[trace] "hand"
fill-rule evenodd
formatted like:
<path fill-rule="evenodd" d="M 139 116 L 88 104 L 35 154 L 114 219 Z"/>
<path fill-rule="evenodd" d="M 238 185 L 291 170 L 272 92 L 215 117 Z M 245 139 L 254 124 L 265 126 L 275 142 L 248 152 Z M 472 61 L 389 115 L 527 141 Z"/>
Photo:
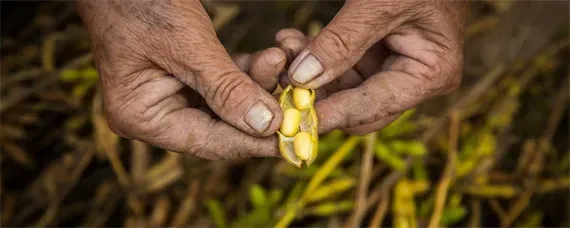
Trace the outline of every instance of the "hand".
<path fill-rule="evenodd" d="M 251 156 L 278 156 L 276 137 L 259 137 L 272 135 L 279 127 L 282 120 L 282 112 L 275 98 L 261 87 L 256 81 L 267 87 L 267 77 L 280 74 L 285 64 L 285 53 L 275 47 L 250 57 L 255 66 L 248 70 L 253 73 L 251 78 L 234 63 L 217 38 L 208 16 L 199 1 L 163 1 L 143 0 L 137 1 L 113 0 L 104 2 L 78 1 L 79 12 L 90 34 L 97 68 L 101 76 L 104 104 L 110 128 L 120 136 L 137 139 L 173 151 L 184 152 L 210 159 L 226 159 Z"/>
<path fill-rule="evenodd" d="M 363 0 L 359 1 L 347 1 L 332 21 L 319 33 L 295 59 L 289 68 L 289 81 L 294 85 L 307 88 L 317 88 L 330 84 L 345 85 L 328 92 L 328 96 L 315 104 L 320 123 L 319 130 L 325 132 L 335 129 L 343 129 L 351 133 L 364 134 L 378 130 L 397 118 L 401 113 L 432 97 L 451 92 L 459 85 L 462 66 L 463 32 L 466 10 L 466 2 L 458 1 L 406 1 L 390 2 L 374 0 Z M 346 74 L 356 74 L 360 81 L 346 80 Z M 293 37 L 287 42 L 292 43 Z"/>

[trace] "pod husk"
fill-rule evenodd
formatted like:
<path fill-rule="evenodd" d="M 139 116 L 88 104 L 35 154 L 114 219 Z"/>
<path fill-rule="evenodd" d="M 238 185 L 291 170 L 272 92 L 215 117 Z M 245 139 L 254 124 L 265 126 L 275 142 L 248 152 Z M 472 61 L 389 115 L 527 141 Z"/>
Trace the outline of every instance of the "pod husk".
<path fill-rule="evenodd" d="M 316 158 L 318 154 L 318 121 L 316 113 L 312 105 L 311 108 L 304 110 L 300 110 L 301 114 L 300 132 L 310 132 L 313 145 L 312 153 L 306 161 L 307 166 L 310 166 Z M 281 155 L 290 163 L 301 168 L 302 160 L 297 157 L 295 153 L 293 144 L 294 142 L 294 137 L 287 137 L 278 131 L 279 139 L 279 147 Z M 295 108 L 292 91 L 295 88 L 289 84 L 282 92 L 280 98 L 280 105 L 283 111 L 289 108 Z M 310 98 L 312 104 L 314 104 L 315 96 L 315 90 L 310 90 L 311 94 Z"/>

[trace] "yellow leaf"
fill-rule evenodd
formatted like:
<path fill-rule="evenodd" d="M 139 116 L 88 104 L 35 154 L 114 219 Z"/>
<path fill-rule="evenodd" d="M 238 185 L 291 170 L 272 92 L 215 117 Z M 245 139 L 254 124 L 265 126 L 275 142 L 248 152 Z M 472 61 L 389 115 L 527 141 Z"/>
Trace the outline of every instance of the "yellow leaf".
<path fill-rule="evenodd" d="M 324 184 L 313 192 L 313 193 L 309 195 L 307 199 L 307 203 L 314 202 L 329 198 L 338 194 L 342 193 L 351 188 L 355 185 L 355 180 L 351 178 L 347 178 L 343 179 L 339 179 L 328 182 L 330 183 Z"/>
<path fill-rule="evenodd" d="M 323 203 L 313 207 L 306 209 L 306 214 L 312 215 L 323 216 L 331 216 L 337 214 L 346 212 L 351 211 L 354 206 L 354 202 L 351 200 L 345 200 L 347 201 L 333 202 L 329 202 Z"/>
<path fill-rule="evenodd" d="M 77 81 L 80 77 L 80 71 L 79 71 L 76 69 L 63 69 L 60 73 L 60 80 L 64 82 L 73 82 Z"/>

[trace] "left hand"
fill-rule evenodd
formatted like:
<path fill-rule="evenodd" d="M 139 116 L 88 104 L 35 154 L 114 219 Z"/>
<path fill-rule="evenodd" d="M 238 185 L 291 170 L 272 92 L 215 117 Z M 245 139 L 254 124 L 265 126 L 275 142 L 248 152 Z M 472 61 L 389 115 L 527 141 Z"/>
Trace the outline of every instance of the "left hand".
<path fill-rule="evenodd" d="M 428 1 L 424 2 L 410 1 L 389 2 L 376 0 L 362 0 L 360 1 L 347 1 L 332 21 L 314 38 L 308 43 L 291 64 L 287 81 L 296 86 L 307 88 L 324 88 L 340 84 L 328 92 L 325 98 L 315 103 L 320 123 L 319 132 L 323 133 L 335 129 L 342 129 L 353 134 L 364 134 L 378 130 L 394 120 L 403 112 L 432 97 L 448 93 L 459 87 L 463 62 L 463 32 L 466 10 L 466 2 L 458 1 Z M 283 46 L 295 46 L 297 51 L 302 44 L 298 33 L 290 30 L 276 35 L 283 49 L 292 49 Z M 300 44 L 292 45 L 292 40 L 298 40 Z"/>

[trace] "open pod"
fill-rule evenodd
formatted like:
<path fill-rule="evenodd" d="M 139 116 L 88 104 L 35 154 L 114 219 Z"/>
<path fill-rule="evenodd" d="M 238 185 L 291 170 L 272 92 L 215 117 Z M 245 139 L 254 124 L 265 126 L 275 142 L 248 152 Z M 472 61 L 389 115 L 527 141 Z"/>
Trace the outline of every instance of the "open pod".
<path fill-rule="evenodd" d="M 290 163 L 301 168 L 302 161 L 306 161 L 307 166 L 310 166 L 317 156 L 318 152 L 318 121 L 316 113 L 313 107 L 315 96 L 315 90 L 296 89 L 291 84 L 282 91 L 280 98 L 280 105 L 283 111 L 291 109 L 296 109 L 299 114 L 284 115 L 283 126 L 277 133 L 279 137 L 279 148 L 282 156 Z M 296 111 L 288 113 L 298 113 Z"/>

